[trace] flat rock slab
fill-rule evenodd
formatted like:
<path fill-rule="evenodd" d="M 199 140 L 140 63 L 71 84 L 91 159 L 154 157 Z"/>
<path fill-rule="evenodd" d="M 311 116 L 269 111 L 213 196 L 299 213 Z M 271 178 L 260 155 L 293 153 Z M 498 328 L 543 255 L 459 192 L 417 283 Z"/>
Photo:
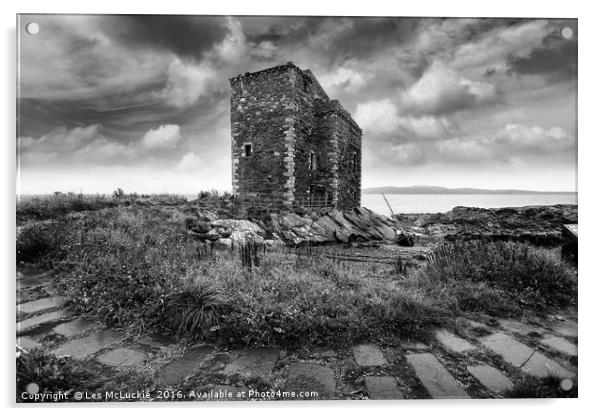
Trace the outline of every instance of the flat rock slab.
<path fill-rule="evenodd" d="M 419 354 L 410 354 L 406 355 L 406 359 L 414 369 L 417 376 L 432 398 L 437 399 L 464 398 L 471 398 L 441 363 L 437 360 L 435 356 L 429 353 L 421 353 Z"/>
<path fill-rule="evenodd" d="M 377 346 L 368 344 L 353 346 L 353 353 L 356 363 L 360 366 L 364 367 L 383 366 L 387 364 L 387 362 L 381 351 Z"/>
<path fill-rule="evenodd" d="M 400 391 L 396 380 L 394 377 L 386 376 L 366 376 L 365 381 L 366 387 L 368 391 L 370 399 L 377 400 L 391 400 L 404 399 L 403 395 Z"/>
<path fill-rule="evenodd" d="M 530 358 L 534 352 L 533 349 L 518 341 L 506 334 L 499 332 L 488 336 L 480 338 L 480 342 L 499 355 L 506 361 L 514 366 L 519 367 L 525 363 Z"/>
<path fill-rule="evenodd" d="M 541 343 L 555 350 L 567 355 L 572 356 L 578 356 L 578 349 L 576 345 L 569 341 L 563 338 L 555 336 L 549 336 L 540 340 Z"/>
<path fill-rule="evenodd" d="M 482 329 L 489 328 L 488 326 L 480 322 L 474 320 L 468 319 L 464 319 L 464 322 L 469 326 L 476 329 Z"/>
<path fill-rule="evenodd" d="M 176 344 L 177 342 L 176 340 L 167 335 L 156 333 L 157 334 L 144 335 L 137 339 L 137 342 L 155 348 L 159 348 L 168 346 Z"/>
<path fill-rule="evenodd" d="M 112 330 L 104 330 L 80 339 L 77 339 L 66 343 L 53 351 L 54 354 L 58 356 L 70 356 L 76 359 L 83 359 L 94 354 L 102 349 L 107 348 L 121 341 L 121 334 Z"/>
<path fill-rule="evenodd" d="M 33 349 L 42 347 L 42 345 L 31 338 L 29 337 L 19 337 L 16 342 L 18 346 L 25 349 L 26 350 L 31 350 Z"/>
<path fill-rule="evenodd" d="M 52 297 L 47 297 L 32 301 L 19 304 L 17 307 L 18 313 L 28 313 L 26 314 L 37 313 L 43 311 L 60 307 L 64 302 L 65 298 L 58 296 Z"/>
<path fill-rule="evenodd" d="M 246 378 L 251 377 L 265 377 L 269 375 L 274 367 L 279 355 L 279 348 L 275 347 L 260 347 L 260 348 L 237 350 L 234 351 L 235 358 L 224 367 L 224 372 L 229 375 L 238 374 Z"/>
<path fill-rule="evenodd" d="M 517 333 L 526 336 L 532 333 L 543 334 L 545 331 L 541 328 L 533 326 L 523 323 L 519 321 L 510 320 L 506 320 L 500 319 L 498 321 L 503 329 L 507 331 Z"/>
<path fill-rule="evenodd" d="M 564 336 L 571 337 L 577 337 L 578 335 L 578 327 L 577 322 L 570 320 L 566 320 L 566 321 L 559 324 L 554 327 L 554 331 Z"/>
<path fill-rule="evenodd" d="M 336 383 L 334 370 L 328 367 L 307 363 L 295 363 L 290 366 L 286 384 L 287 391 L 297 394 L 301 392 L 318 392 L 318 399 L 329 399 L 334 397 L 336 387 Z"/>
<path fill-rule="evenodd" d="M 416 342 L 409 339 L 402 339 L 400 340 L 399 341 L 399 345 L 402 349 L 407 350 L 425 350 L 429 348 L 427 345 L 421 342 Z"/>
<path fill-rule="evenodd" d="M 79 318 L 69 322 L 67 322 L 56 326 L 52 331 L 56 333 L 64 336 L 68 338 L 74 337 L 87 331 L 94 326 L 94 322 L 83 318 Z"/>
<path fill-rule="evenodd" d="M 561 366 L 559 364 L 540 353 L 536 352 L 521 368 L 526 372 L 534 376 L 541 378 L 548 376 L 553 376 L 561 378 L 574 378 L 575 374 Z"/>
<path fill-rule="evenodd" d="M 66 312 L 59 310 L 32 317 L 24 320 L 17 323 L 17 334 L 19 335 L 28 333 L 33 331 L 37 328 L 43 326 L 48 326 L 52 324 L 57 324 L 61 321 L 67 318 Z"/>
<path fill-rule="evenodd" d="M 49 274 L 38 269 L 36 269 L 30 266 L 24 266 L 26 267 L 21 267 L 17 270 L 16 277 L 17 281 L 16 284 L 17 288 L 21 288 L 34 286 L 47 283 L 51 281 L 51 278 Z"/>
<path fill-rule="evenodd" d="M 457 353 L 460 353 L 468 351 L 476 350 L 476 347 L 469 342 L 453 334 L 446 330 L 442 329 L 435 332 L 435 336 L 439 343 L 440 343 L 447 349 Z"/>
<path fill-rule="evenodd" d="M 311 357 L 324 359 L 335 358 L 337 357 L 337 354 L 335 350 L 324 348 L 319 348 L 311 351 Z"/>
<path fill-rule="evenodd" d="M 498 370 L 488 365 L 480 365 L 476 366 L 470 366 L 466 369 L 476 378 L 489 390 L 499 394 L 512 389 L 513 388 L 513 384 L 511 380 Z"/>
<path fill-rule="evenodd" d="M 109 351 L 103 354 L 98 357 L 98 361 L 108 366 L 117 367 L 127 367 L 135 365 L 144 362 L 148 358 L 146 353 L 139 351 L 131 349 L 125 348 L 117 348 L 117 349 Z"/>
<path fill-rule="evenodd" d="M 214 351 L 214 348 L 210 346 L 197 346 L 189 349 L 180 357 L 175 359 L 158 370 L 156 377 L 158 384 L 163 385 L 173 385 L 183 380 L 183 379 L 196 373 L 200 367 L 200 364 L 206 360 Z"/>

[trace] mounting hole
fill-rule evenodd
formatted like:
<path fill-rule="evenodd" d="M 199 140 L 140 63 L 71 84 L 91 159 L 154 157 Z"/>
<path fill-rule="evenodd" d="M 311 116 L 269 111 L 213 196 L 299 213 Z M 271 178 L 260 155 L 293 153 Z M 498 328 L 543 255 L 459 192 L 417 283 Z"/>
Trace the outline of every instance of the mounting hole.
<path fill-rule="evenodd" d="M 31 35 L 35 35 L 39 33 L 40 29 L 40 25 L 35 22 L 31 22 L 27 24 L 25 28 L 26 32 Z"/>
<path fill-rule="evenodd" d="M 568 27 L 564 27 L 561 31 L 561 34 L 563 38 L 567 39 L 571 39 L 573 35 L 573 31 L 572 28 Z"/>
<path fill-rule="evenodd" d="M 564 391 L 568 391 L 572 389 L 573 387 L 573 383 L 571 379 L 565 378 L 560 383 L 560 388 Z"/>

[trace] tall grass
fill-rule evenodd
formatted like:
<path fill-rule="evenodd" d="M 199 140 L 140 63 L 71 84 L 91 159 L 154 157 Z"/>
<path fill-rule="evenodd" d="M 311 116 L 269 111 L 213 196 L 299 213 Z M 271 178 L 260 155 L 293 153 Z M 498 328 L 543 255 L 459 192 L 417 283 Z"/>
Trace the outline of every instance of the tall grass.
<path fill-rule="evenodd" d="M 480 240 L 476 241 L 458 242 L 439 245 L 428 258 L 428 265 L 423 272 L 427 278 L 445 284 L 478 283 L 494 290 L 500 290 L 516 299 L 514 303 L 520 302 L 522 305 L 539 309 L 549 307 L 565 307 L 576 301 L 577 291 L 577 283 L 575 271 L 565 263 L 545 249 L 537 248 L 524 243 L 504 242 L 487 242 Z"/>
<path fill-rule="evenodd" d="M 145 331 L 165 331 L 184 337 L 215 341 L 227 344 L 277 344 L 294 347 L 305 345 L 334 345 L 393 337 L 426 337 L 430 327 L 444 324 L 463 311 L 480 311 L 498 315 L 520 314 L 527 308 L 537 309 L 549 305 L 564 306 L 576 297 L 576 281 L 568 266 L 538 250 L 522 245 L 507 243 L 458 243 L 437 249 L 424 269 L 417 273 L 410 272 L 403 279 L 391 274 L 391 266 L 333 261 L 319 255 L 299 256 L 290 252 L 261 249 L 251 242 L 239 251 L 212 252 L 199 247 L 198 242 L 183 232 L 183 216 L 172 209 L 131 206 L 102 211 L 92 211 L 70 221 L 56 222 L 57 229 L 45 231 L 61 236 L 60 244 L 48 243 L 40 256 L 52 265 L 62 294 L 68 297 L 77 312 L 95 316 L 114 326 L 125 326 Z M 24 248 L 37 235 L 34 231 L 22 233 Z M 399 272 L 404 272 L 404 265 L 400 261 L 397 266 Z"/>
<path fill-rule="evenodd" d="M 58 192 L 51 195 L 37 196 L 25 198 L 17 203 L 16 211 L 17 225 L 23 224 L 29 221 L 40 221 L 60 218 L 70 213 L 88 211 L 92 211 L 122 206 L 139 205 L 145 206 L 152 205 L 165 205 L 170 206 L 187 204 L 186 196 L 174 194 L 159 194 L 147 195 L 135 193 L 126 194 L 119 188 L 112 196 L 100 194 L 86 194 L 64 193 Z"/>
<path fill-rule="evenodd" d="M 75 364 L 76 362 L 66 357 L 58 357 L 43 350 L 39 349 L 35 349 L 30 352 L 21 351 L 17 353 L 16 362 L 16 381 L 17 393 L 16 398 L 17 402 L 22 402 L 29 401 L 27 397 L 27 386 L 31 383 L 35 383 L 39 388 L 39 393 L 53 394 L 61 391 L 65 392 L 75 390 L 85 391 L 93 389 L 99 376 Z M 64 397 L 61 401 L 65 401 Z"/>
<path fill-rule="evenodd" d="M 119 202 L 117 199 L 103 195 L 90 195 L 67 193 L 56 193 L 52 195 L 39 196 L 23 199 L 17 203 L 16 212 L 17 224 L 21 224 L 27 221 L 38 221 L 58 218 L 72 212 L 79 212 L 114 207 L 118 206 Z"/>

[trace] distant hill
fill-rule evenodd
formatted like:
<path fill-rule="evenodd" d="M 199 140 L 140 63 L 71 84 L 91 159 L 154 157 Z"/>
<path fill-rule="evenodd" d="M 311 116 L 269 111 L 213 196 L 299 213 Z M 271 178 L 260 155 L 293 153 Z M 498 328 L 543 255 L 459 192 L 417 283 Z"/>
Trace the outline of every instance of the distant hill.
<path fill-rule="evenodd" d="M 417 186 L 403 187 L 385 186 L 383 187 L 366 188 L 362 190 L 362 193 L 367 194 L 378 194 L 382 193 L 387 194 L 569 194 L 574 192 L 565 192 L 561 191 L 555 192 L 547 192 L 527 190 L 505 189 L 491 190 L 493 189 L 463 188 L 449 188 L 438 186 Z"/>

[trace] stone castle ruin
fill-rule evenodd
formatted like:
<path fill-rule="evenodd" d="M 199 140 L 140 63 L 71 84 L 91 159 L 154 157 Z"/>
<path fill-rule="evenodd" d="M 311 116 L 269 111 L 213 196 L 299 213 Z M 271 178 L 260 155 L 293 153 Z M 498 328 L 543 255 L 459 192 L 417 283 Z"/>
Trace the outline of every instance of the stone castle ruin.
<path fill-rule="evenodd" d="M 234 195 L 242 200 L 294 207 L 332 207 L 345 210 L 360 206 L 361 172 L 361 145 L 362 131 L 348 113 L 337 100 L 330 100 L 310 70 L 302 70 L 290 63 L 230 78 L 231 90 L 232 178 Z"/>

